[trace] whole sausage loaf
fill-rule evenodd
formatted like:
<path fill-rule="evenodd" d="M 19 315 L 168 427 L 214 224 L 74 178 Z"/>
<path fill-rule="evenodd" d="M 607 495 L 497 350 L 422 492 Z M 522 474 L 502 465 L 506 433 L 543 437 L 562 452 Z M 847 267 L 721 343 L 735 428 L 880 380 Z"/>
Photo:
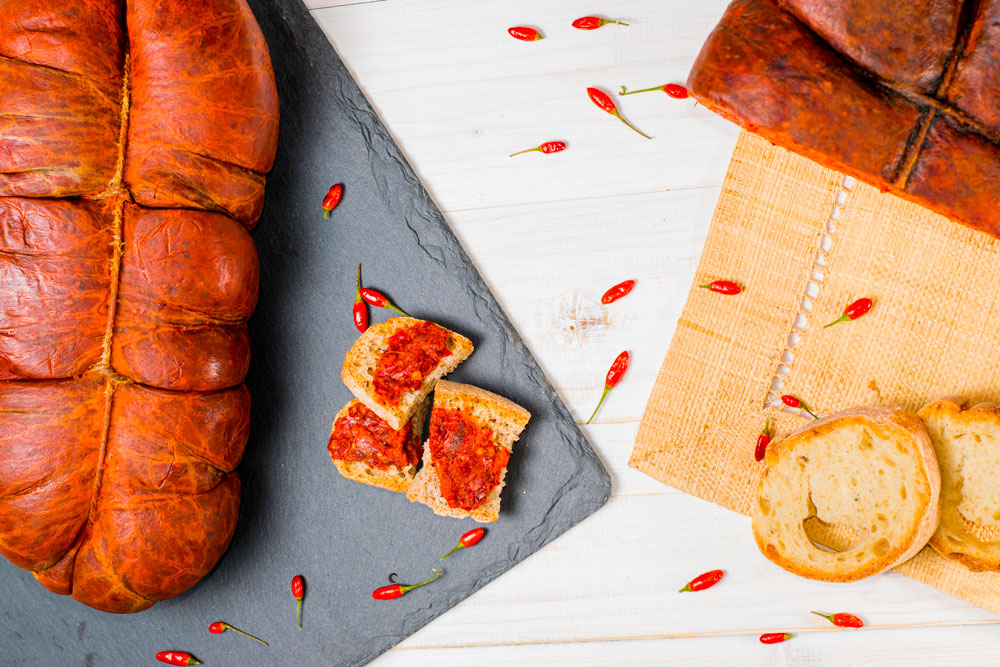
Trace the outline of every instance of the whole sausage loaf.
<path fill-rule="evenodd" d="M 265 177 L 276 155 L 279 103 L 266 43 L 244 0 L 0 0 L 0 552 L 15 565 L 30 570 L 44 587 L 106 612 L 137 612 L 189 589 L 213 567 L 231 542 L 238 514 L 241 484 L 234 471 L 248 438 L 250 397 L 242 383 L 250 360 L 246 322 L 256 305 L 258 274 L 256 250 L 248 232 L 261 215 Z"/>
<path fill-rule="evenodd" d="M 706 42 L 687 80 L 693 95 L 707 107 L 779 145 L 1000 238 L 1000 0 L 734 0 Z"/>

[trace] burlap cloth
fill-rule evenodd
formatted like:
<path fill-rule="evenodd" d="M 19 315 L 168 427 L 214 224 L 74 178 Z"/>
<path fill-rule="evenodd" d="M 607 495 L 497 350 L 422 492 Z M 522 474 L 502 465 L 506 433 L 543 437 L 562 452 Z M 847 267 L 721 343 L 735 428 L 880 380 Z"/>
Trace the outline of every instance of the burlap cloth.
<path fill-rule="evenodd" d="M 664 483 L 746 515 L 762 466 L 752 458 L 756 438 L 769 416 L 782 434 L 803 423 L 804 418 L 766 405 L 784 355 L 787 372 L 777 392 L 797 395 L 815 411 L 828 414 L 858 405 L 889 405 L 914 410 L 943 395 L 964 394 L 974 401 L 1000 401 L 1000 242 L 869 186 L 844 180 L 843 176 L 744 131 L 737 143 L 692 288 L 639 427 L 630 465 Z M 1000 613 L 1000 573 L 973 573 L 927 549 L 895 570 L 974 604 Z M 865 295 L 876 303 L 866 317 L 825 329 L 821 326 L 839 317 L 848 303 Z M 740 296 L 723 296 L 695 287 L 716 279 L 733 279 L 745 287 Z M 799 337 L 789 357 L 792 331 Z"/>

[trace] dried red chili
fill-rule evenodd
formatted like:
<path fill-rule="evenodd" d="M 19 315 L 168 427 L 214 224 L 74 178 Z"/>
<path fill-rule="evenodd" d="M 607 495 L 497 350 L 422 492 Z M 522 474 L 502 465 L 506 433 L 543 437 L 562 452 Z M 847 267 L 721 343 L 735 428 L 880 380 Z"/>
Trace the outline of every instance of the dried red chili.
<path fill-rule="evenodd" d="M 871 309 L 873 305 L 873 300 L 866 298 L 862 298 L 853 302 L 846 307 L 841 317 L 824 326 L 826 328 L 838 323 L 846 321 L 853 321 L 868 313 Z"/>
<path fill-rule="evenodd" d="M 788 633 L 764 633 L 759 638 L 759 642 L 766 644 L 774 644 L 783 642 L 794 637 L 795 635 Z"/>
<path fill-rule="evenodd" d="M 209 625 L 209 631 L 213 634 L 221 634 L 227 629 L 232 630 L 238 633 L 255 640 L 266 646 L 270 646 L 267 642 L 257 637 L 243 631 L 227 623 L 219 621 L 220 622 L 215 622 Z"/>
<path fill-rule="evenodd" d="M 529 152 L 537 151 L 546 154 L 560 152 L 566 149 L 567 145 L 565 142 L 559 141 L 551 141 L 540 144 L 536 147 L 516 152 L 508 156 L 511 157 Z"/>
<path fill-rule="evenodd" d="M 812 613 L 822 617 L 826 619 L 836 626 L 850 628 L 860 628 L 864 626 L 863 621 L 858 617 L 852 614 L 846 613 L 837 613 L 830 615 L 824 614 L 813 610 Z"/>
<path fill-rule="evenodd" d="M 607 374 L 603 392 L 601 397 L 594 411 L 586 423 L 589 424 L 597 413 L 611 389 L 613 389 L 620 381 L 629 366 L 630 358 L 630 353 L 626 350 L 618 355 L 611 366 Z"/>
<path fill-rule="evenodd" d="M 408 585 L 395 584 L 379 588 L 373 591 L 372 597 L 377 600 L 389 600 L 398 598 L 414 589 L 425 585 L 434 581 L 440 577 L 442 573 L 434 568 L 435 576 L 418 584 Z"/>
<path fill-rule="evenodd" d="M 591 87 L 586 89 L 588 94 L 595 105 L 617 118 L 626 125 L 642 136 L 648 139 L 654 138 L 642 132 L 626 120 L 620 113 L 611 97 L 602 91 L 596 88 Z"/>
<path fill-rule="evenodd" d="M 362 334 L 367 330 L 369 321 L 367 308 L 362 299 L 360 284 L 361 264 L 358 265 L 356 288 L 356 297 L 352 309 L 352 313 L 355 326 Z"/>
<path fill-rule="evenodd" d="M 301 612 L 304 595 L 304 579 L 300 574 L 293 577 L 291 584 L 291 591 L 294 598 L 297 602 L 296 620 L 296 624 L 299 629 L 301 629 Z"/>
<path fill-rule="evenodd" d="M 699 575 L 686 584 L 679 592 L 695 592 L 707 589 L 715 585 L 723 578 L 724 574 L 723 570 L 712 570 Z"/>
<path fill-rule="evenodd" d="M 481 527 L 470 530 L 462 535 L 457 545 L 442 557 L 440 560 L 443 560 L 457 551 L 463 548 L 471 547 L 478 543 L 486 533 L 485 529 Z"/>
<path fill-rule="evenodd" d="M 163 651 L 156 654 L 156 660 L 167 664 L 181 666 L 198 665 L 203 664 L 185 651 Z"/>
<path fill-rule="evenodd" d="M 594 16 L 586 16 L 573 21 L 572 27 L 583 30 L 594 30 L 608 24 L 613 24 L 625 26 L 630 25 L 619 20 L 609 20 Z"/>
<path fill-rule="evenodd" d="M 601 303 L 606 305 L 618 300 L 630 293 L 637 281 L 631 279 L 622 282 L 608 289 L 601 298 Z"/>
<path fill-rule="evenodd" d="M 621 86 L 619 96 L 655 91 L 661 91 L 665 93 L 669 96 L 676 99 L 684 99 L 689 97 L 689 92 L 683 85 L 669 83 L 665 85 L 644 89 L 628 91 L 625 86 Z"/>
<path fill-rule="evenodd" d="M 409 315 L 397 307 L 382 294 L 374 289 L 366 288 L 361 288 L 359 292 L 362 299 L 367 303 L 375 307 L 386 308 L 390 309 L 405 317 L 409 317 Z"/>
<path fill-rule="evenodd" d="M 795 396 L 787 395 L 782 395 L 780 398 L 785 405 L 792 408 L 800 408 L 814 418 L 818 418 L 806 405 L 805 403 Z"/>
<path fill-rule="evenodd" d="M 708 284 L 698 285 L 699 288 L 707 289 L 713 292 L 726 295 L 734 295 L 739 294 L 742 290 L 739 284 L 731 281 L 723 280 L 717 280 Z"/>
<path fill-rule="evenodd" d="M 342 197 L 343 187 L 341 184 L 336 184 L 330 188 L 323 200 L 322 205 L 324 213 L 324 219 L 328 218 L 329 213 L 338 205 Z"/>
<path fill-rule="evenodd" d="M 773 436 L 772 427 L 769 419 L 765 424 L 765 425 L 757 440 L 754 456 L 756 462 L 760 462 L 765 456 L 767 446 L 769 445 Z"/>
<path fill-rule="evenodd" d="M 512 27 L 508 29 L 508 33 L 515 38 L 522 41 L 536 41 L 544 38 L 539 31 L 529 27 L 518 26 L 520 27 Z"/>

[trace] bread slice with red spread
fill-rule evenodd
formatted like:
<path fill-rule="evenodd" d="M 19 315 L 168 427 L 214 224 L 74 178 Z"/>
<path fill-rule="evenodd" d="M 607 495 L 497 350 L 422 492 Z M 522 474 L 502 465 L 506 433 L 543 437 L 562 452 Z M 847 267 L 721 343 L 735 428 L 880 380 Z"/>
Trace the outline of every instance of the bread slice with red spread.
<path fill-rule="evenodd" d="M 435 390 L 429 437 L 424 449 L 423 466 L 414 479 L 407 496 L 411 501 L 427 504 L 436 514 L 458 518 L 470 517 L 480 522 L 492 522 L 498 520 L 501 501 L 500 497 L 513 444 L 519 437 L 531 417 L 527 410 L 507 399 L 477 387 L 440 380 Z"/>
<path fill-rule="evenodd" d="M 394 429 L 401 429 L 441 377 L 451 372 L 473 352 L 473 345 L 468 339 L 434 323 L 407 317 L 397 317 L 372 326 L 358 338 L 347 354 L 342 368 L 342 380 L 357 398 Z"/>
<path fill-rule="evenodd" d="M 343 407 L 334 420 L 328 444 L 328 450 L 335 466 L 342 476 L 351 480 L 393 491 L 405 493 L 409 490 L 421 458 L 422 449 L 421 438 L 429 400 L 420 402 L 412 417 L 404 425 L 402 429 L 395 429 L 355 398 Z"/>

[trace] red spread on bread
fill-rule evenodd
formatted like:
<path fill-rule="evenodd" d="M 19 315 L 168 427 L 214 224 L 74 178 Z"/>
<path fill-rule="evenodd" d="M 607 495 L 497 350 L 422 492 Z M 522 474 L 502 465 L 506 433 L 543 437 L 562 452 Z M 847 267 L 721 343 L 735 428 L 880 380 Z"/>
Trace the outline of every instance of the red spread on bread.
<path fill-rule="evenodd" d="M 455 409 L 435 409 L 432 414 L 430 430 L 429 445 L 434 467 L 440 481 L 441 494 L 450 507 L 471 511 L 480 506 L 487 497 L 500 482 L 502 473 L 510 458 L 510 453 L 506 448 L 496 445 L 492 429 L 479 424 L 463 411 Z"/>
<path fill-rule="evenodd" d="M 379 359 L 372 380 L 376 394 L 386 403 L 398 405 L 404 394 L 420 389 L 426 376 L 437 367 L 441 359 L 452 354 L 449 348 L 449 332 L 431 322 L 420 322 L 415 325 L 397 330 L 389 339 L 386 350 Z"/>
<path fill-rule="evenodd" d="M 419 434 L 414 433 L 411 422 L 407 422 L 402 429 L 396 430 L 361 403 L 356 403 L 347 410 L 347 414 L 337 419 L 329 440 L 328 449 L 332 458 L 338 460 L 362 462 L 381 470 L 386 470 L 391 466 L 402 468 L 408 466 L 415 466 L 419 463 L 421 452 Z"/>

